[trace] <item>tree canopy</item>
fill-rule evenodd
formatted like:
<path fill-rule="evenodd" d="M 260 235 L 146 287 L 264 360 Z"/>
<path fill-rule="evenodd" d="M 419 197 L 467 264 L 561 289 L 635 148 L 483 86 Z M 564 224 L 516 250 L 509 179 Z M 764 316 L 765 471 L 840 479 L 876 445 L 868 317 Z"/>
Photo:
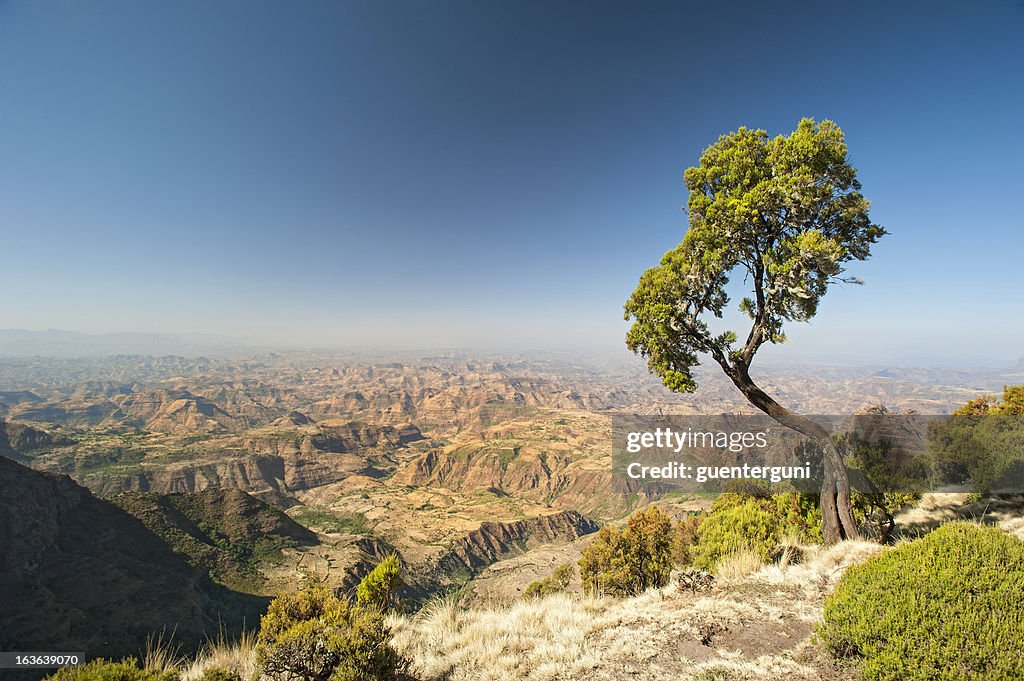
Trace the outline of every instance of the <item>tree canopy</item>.
<path fill-rule="evenodd" d="M 869 258 L 871 245 L 887 232 L 868 218 L 870 204 L 861 193 L 855 170 L 848 161 L 844 135 L 835 123 L 804 118 L 793 133 L 770 138 L 764 130 L 740 129 L 719 139 L 702 153 L 698 165 L 687 170 L 689 229 L 681 243 L 664 255 L 659 265 L 646 271 L 625 306 L 625 318 L 635 320 L 627 336 L 627 346 L 647 360 L 648 366 L 673 391 L 693 392 L 697 387 L 692 370 L 702 352 L 708 354 L 731 376 L 745 374 L 754 355 L 763 344 L 784 342 L 784 322 L 811 320 L 832 282 L 860 283 L 845 274 L 845 263 Z M 734 330 L 712 334 L 708 316 L 720 318 L 730 301 L 725 286 L 739 273 L 750 286 L 750 295 L 740 301 L 739 308 L 752 322 L 743 344 Z"/>

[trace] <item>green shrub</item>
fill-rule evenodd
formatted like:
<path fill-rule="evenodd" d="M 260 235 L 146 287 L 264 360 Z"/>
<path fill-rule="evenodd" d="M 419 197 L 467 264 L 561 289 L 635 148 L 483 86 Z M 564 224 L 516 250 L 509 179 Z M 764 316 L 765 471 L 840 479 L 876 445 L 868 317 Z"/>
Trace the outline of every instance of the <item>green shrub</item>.
<path fill-rule="evenodd" d="M 555 585 L 561 590 L 565 590 L 570 585 L 575 573 L 574 566 L 570 563 L 562 563 L 555 568 L 550 578 Z"/>
<path fill-rule="evenodd" d="M 330 533 L 336 533 L 362 535 L 373 535 L 373 530 L 369 521 L 363 513 L 336 511 L 320 507 L 302 507 L 293 512 L 292 516 L 295 521 L 308 528 L 317 529 Z"/>
<path fill-rule="evenodd" d="M 880 681 L 995 681 L 1020 679 L 1024 663 L 1024 543 L 998 529 L 959 522 L 948 524 L 922 538 L 890 550 L 848 570 L 824 605 L 824 621 L 817 631 L 823 643 L 837 657 L 859 660 L 864 677 Z"/>
<path fill-rule="evenodd" d="M 702 514 L 690 514 L 676 523 L 674 527 L 671 548 L 671 556 L 673 564 L 677 566 L 688 566 L 692 564 L 695 554 L 698 537 L 698 529 L 706 516 Z"/>
<path fill-rule="evenodd" d="M 677 526 L 673 549 L 673 556 L 677 565 L 690 565 L 713 572 L 725 556 L 756 554 L 761 562 L 771 561 L 780 554 L 780 544 L 784 539 L 792 543 L 821 541 L 821 513 L 817 496 L 795 492 L 771 493 L 769 486 L 755 484 L 743 485 L 732 485 L 716 499 L 708 513 L 699 517 L 690 516 Z"/>
<path fill-rule="evenodd" d="M 938 483 L 957 484 L 970 482 L 974 490 L 984 493 L 1019 490 L 1024 484 L 1024 385 L 1004 386 L 1002 402 L 992 397 L 983 397 L 972 400 L 952 414 L 949 419 L 931 422 L 928 427 L 930 460 Z"/>
<path fill-rule="evenodd" d="M 137 665 L 137 661 L 133 658 L 129 658 L 119 661 L 97 659 L 79 667 L 66 667 L 47 677 L 47 681 L 178 681 L 178 673 L 174 671 L 159 672 L 140 669 Z"/>
<path fill-rule="evenodd" d="M 672 564 L 671 546 L 672 538 L 672 523 L 668 516 L 655 507 L 651 506 L 644 510 L 635 512 L 629 519 L 625 530 L 607 527 L 602 528 L 594 542 L 584 549 L 579 564 L 584 591 L 589 594 L 636 595 L 651 587 L 661 587 L 668 583 Z"/>
<path fill-rule="evenodd" d="M 775 505 L 774 512 L 780 524 L 779 533 L 780 537 L 791 537 L 803 542 L 818 543 L 822 541 L 820 504 L 818 496 L 794 492 L 775 494 L 773 498 Z"/>
<path fill-rule="evenodd" d="M 541 580 L 535 581 L 530 583 L 524 592 L 524 596 L 528 598 L 540 597 L 556 593 L 564 592 L 571 582 L 574 575 L 574 569 L 572 563 L 564 563 L 557 566 L 551 575 Z"/>
<path fill-rule="evenodd" d="M 726 491 L 722 493 L 716 498 L 711 507 L 708 514 L 718 512 L 746 504 L 751 501 L 756 501 L 767 502 L 771 497 L 770 493 L 753 493 L 749 491 L 731 491 L 737 487 L 736 485 L 730 485 L 730 491 Z"/>
<path fill-rule="evenodd" d="M 550 583 L 547 578 L 540 580 L 536 580 L 529 583 L 523 593 L 524 598 L 539 598 L 555 592 L 550 589 Z"/>
<path fill-rule="evenodd" d="M 243 681 L 241 675 L 235 671 L 217 667 L 212 667 L 204 670 L 202 675 L 199 681 Z"/>
<path fill-rule="evenodd" d="M 723 557 L 748 549 L 753 551 L 766 563 L 777 556 L 780 539 L 780 524 L 776 516 L 765 507 L 773 501 L 769 500 L 726 498 L 720 506 L 721 496 L 698 529 L 698 542 L 694 556 L 693 565 L 700 569 L 713 572 Z"/>
<path fill-rule="evenodd" d="M 336 597 L 326 585 L 316 582 L 300 593 L 281 596 L 272 601 L 262 620 L 256 648 L 257 662 L 263 673 L 271 677 L 298 677 L 311 681 L 369 681 L 394 678 L 398 656 L 389 644 L 389 634 L 381 612 L 374 608 L 354 607 Z"/>
<path fill-rule="evenodd" d="M 356 602 L 359 607 L 376 609 L 383 612 L 395 609 L 399 606 L 397 599 L 397 590 L 404 584 L 401 575 L 401 566 L 396 554 L 391 554 L 386 558 L 361 580 L 357 588 Z"/>

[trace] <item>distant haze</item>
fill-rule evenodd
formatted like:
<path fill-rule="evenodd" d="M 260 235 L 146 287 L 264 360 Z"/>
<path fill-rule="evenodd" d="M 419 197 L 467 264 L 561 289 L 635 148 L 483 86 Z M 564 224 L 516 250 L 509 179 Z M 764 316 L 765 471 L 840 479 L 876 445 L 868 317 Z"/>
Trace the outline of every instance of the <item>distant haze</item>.
<path fill-rule="evenodd" d="M 1012 362 L 1024 352 L 1019 261 L 1024 250 L 1024 219 L 1019 205 L 1020 159 L 1024 157 L 1023 6 L 1019 3 L 793 3 L 566 3 L 460 0 L 442 2 L 132 2 L 101 0 L 88 3 L 0 2 L 0 325 L 12 329 L 161 334 L 168 336 L 0 336 L 12 348 L 148 348 L 157 353 L 204 347 L 567 348 L 623 354 L 622 305 L 642 273 L 686 232 L 684 171 L 717 136 L 745 125 L 788 134 L 802 116 L 833 119 L 843 128 L 875 221 L 889 229 L 871 260 L 850 269 L 867 284 L 832 289 L 813 323 L 788 328 L 789 345 L 764 349 L 757 361 L 974 365 Z"/>
<path fill-rule="evenodd" d="M 593 343 L 585 346 L 505 344 L 470 345 L 332 344 L 289 343 L 206 334 L 114 333 L 87 334 L 61 330 L 32 331 L 20 329 L 0 329 L 0 362 L 22 358 L 45 358 L 76 359 L 118 356 L 168 356 L 246 359 L 267 357 L 271 353 L 304 360 L 386 363 L 395 362 L 414 363 L 433 356 L 487 361 L 494 359 L 556 360 L 615 371 L 626 369 L 632 374 L 645 374 L 644 362 L 619 345 L 603 349 Z M 893 367 L 912 368 L 992 368 L 1024 371 L 1024 358 L 1004 357 L 996 360 L 967 356 L 929 359 L 914 355 L 906 356 L 885 353 L 849 355 L 834 352 L 800 353 L 786 347 L 787 352 L 769 353 L 755 364 L 757 369 L 792 369 L 822 367 L 876 369 Z M 718 374 L 717 365 L 705 363 L 700 372 Z"/>

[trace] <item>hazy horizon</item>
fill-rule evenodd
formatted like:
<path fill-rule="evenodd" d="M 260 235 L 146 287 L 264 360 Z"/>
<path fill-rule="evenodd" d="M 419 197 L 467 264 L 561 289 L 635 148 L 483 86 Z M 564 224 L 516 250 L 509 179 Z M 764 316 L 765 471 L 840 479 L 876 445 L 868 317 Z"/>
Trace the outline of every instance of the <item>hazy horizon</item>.
<path fill-rule="evenodd" d="M 470 359 L 507 358 L 561 358 L 586 363 L 607 361 L 630 365 L 638 371 L 645 370 L 645 363 L 622 346 L 604 348 L 558 344 L 492 344 L 434 345 L 423 343 L 289 343 L 207 333 L 172 333 L 131 331 L 87 333 L 64 329 L 42 329 L 36 330 L 0 328 L 0 360 L 31 357 L 96 358 L 118 355 L 249 358 L 267 354 L 326 354 L 350 355 L 357 359 L 372 357 L 389 361 L 436 354 Z M 992 359 L 977 357 L 936 357 L 929 360 L 915 355 L 900 356 L 895 354 L 861 355 L 808 351 L 779 353 L 780 345 L 770 352 L 758 356 L 754 363 L 754 370 L 802 367 L 865 369 L 1015 369 L 1024 367 L 1024 354 Z M 697 370 L 717 373 L 719 367 L 706 358 Z"/>
<path fill-rule="evenodd" d="M 640 275 L 686 232 L 684 171 L 714 139 L 743 125 L 788 134 L 802 116 L 833 119 L 842 127 L 875 221 L 890 230 L 870 259 L 849 269 L 867 284 L 832 288 L 813 323 L 788 326 L 789 344 L 763 348 L 756 361 L 975 366 L 1011 363 L 1024 354 L 1019 275 L 1024 225 L 1016 199 L 1024 147 L 1024 89 L 1019 87 L 1024 9 L 1019 3 L 829 5 L 734 3 L 728 5 L 458 2 L 442 3 L 20 3 L 0 3 L 0 228 L 6 256 L 0 275 L 0 325 L 7 328 L 220 335 L 273 347 L 492 348 L 584 349 L 596 353 L 624 354 L 622 306 Z"/>

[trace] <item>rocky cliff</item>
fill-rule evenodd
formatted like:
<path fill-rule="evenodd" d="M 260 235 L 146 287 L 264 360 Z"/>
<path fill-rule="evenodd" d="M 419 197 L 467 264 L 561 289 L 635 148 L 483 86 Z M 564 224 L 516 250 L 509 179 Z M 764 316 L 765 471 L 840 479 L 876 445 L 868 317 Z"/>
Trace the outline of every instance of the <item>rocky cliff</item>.
<path fill-rule="evenodd" d="M 68 471 L 77 479 L 102 497 L 126 491 L 141 491 L 163 493 L 187 493 L 220 488 L 238 489 L 256 494 L 269 493 L 287 493 L 304 490 L 337 482 L 357 473 L 368 472 L 368 463 L 363 459 L 353 455 L 296 454 L 278 456 L 258 455 L 234 455 L 211 461 L 186 461 L 144 468 L 127 474 L 113 474 L 107 471 L 96 473 Z"/>
<path fill-rule="evenodd" d="M 412 425 L 378 426 L 355 422 L 339 424 L 310 424 L 285 430 L 265 429 L 251 431 L 243 436 L 232 435 L 210 436 L 194 451 L 166 454 L 166 449 L 159 447 L 144 449 L 134 445 L 113 444 L 105 448 L 97 445 L 89 455 L 70 455 L 63 451 L 38 457 L 33 463 L 35 468 L 69 475 L 103 497 L 127 491 L 167 493 L 188 493 L 216 488 L 231 488 L 259 494 L 289 494 L 341 481 L 355 474 L 377 479 L 392 472 L 396 465 L 394 452 L 423 437 Z"/>
<path fill-rule="evenodd" d="M 435 572 L 438 577 L 446 576 L 457 581 L 467 579 L 493 563 L 518 555 L 539 545 L 572 541 L 582 536 L 597 531 L 599 525 L 576 511 L 565 511 L 556 514 L 506 523 L 487 522 L 461 539 L 438 559 Z"/>
<path fill-rule="evenodd" d="M 588 513 L 599 512 L 603 515 L 614 515 L 624 510 L 627 500 L 612 493 L 610 462 L 553 449 L 543 450 L 531 447 L 495 447 L 485 441 L 460 447 L 432 450 L 419 455 L 399 468 L 394 477 L 396 483 L 414 486 L 434 486 L 469 493 L 490 490 L 550 505 L 560 509 L 576 509 Z"/>

